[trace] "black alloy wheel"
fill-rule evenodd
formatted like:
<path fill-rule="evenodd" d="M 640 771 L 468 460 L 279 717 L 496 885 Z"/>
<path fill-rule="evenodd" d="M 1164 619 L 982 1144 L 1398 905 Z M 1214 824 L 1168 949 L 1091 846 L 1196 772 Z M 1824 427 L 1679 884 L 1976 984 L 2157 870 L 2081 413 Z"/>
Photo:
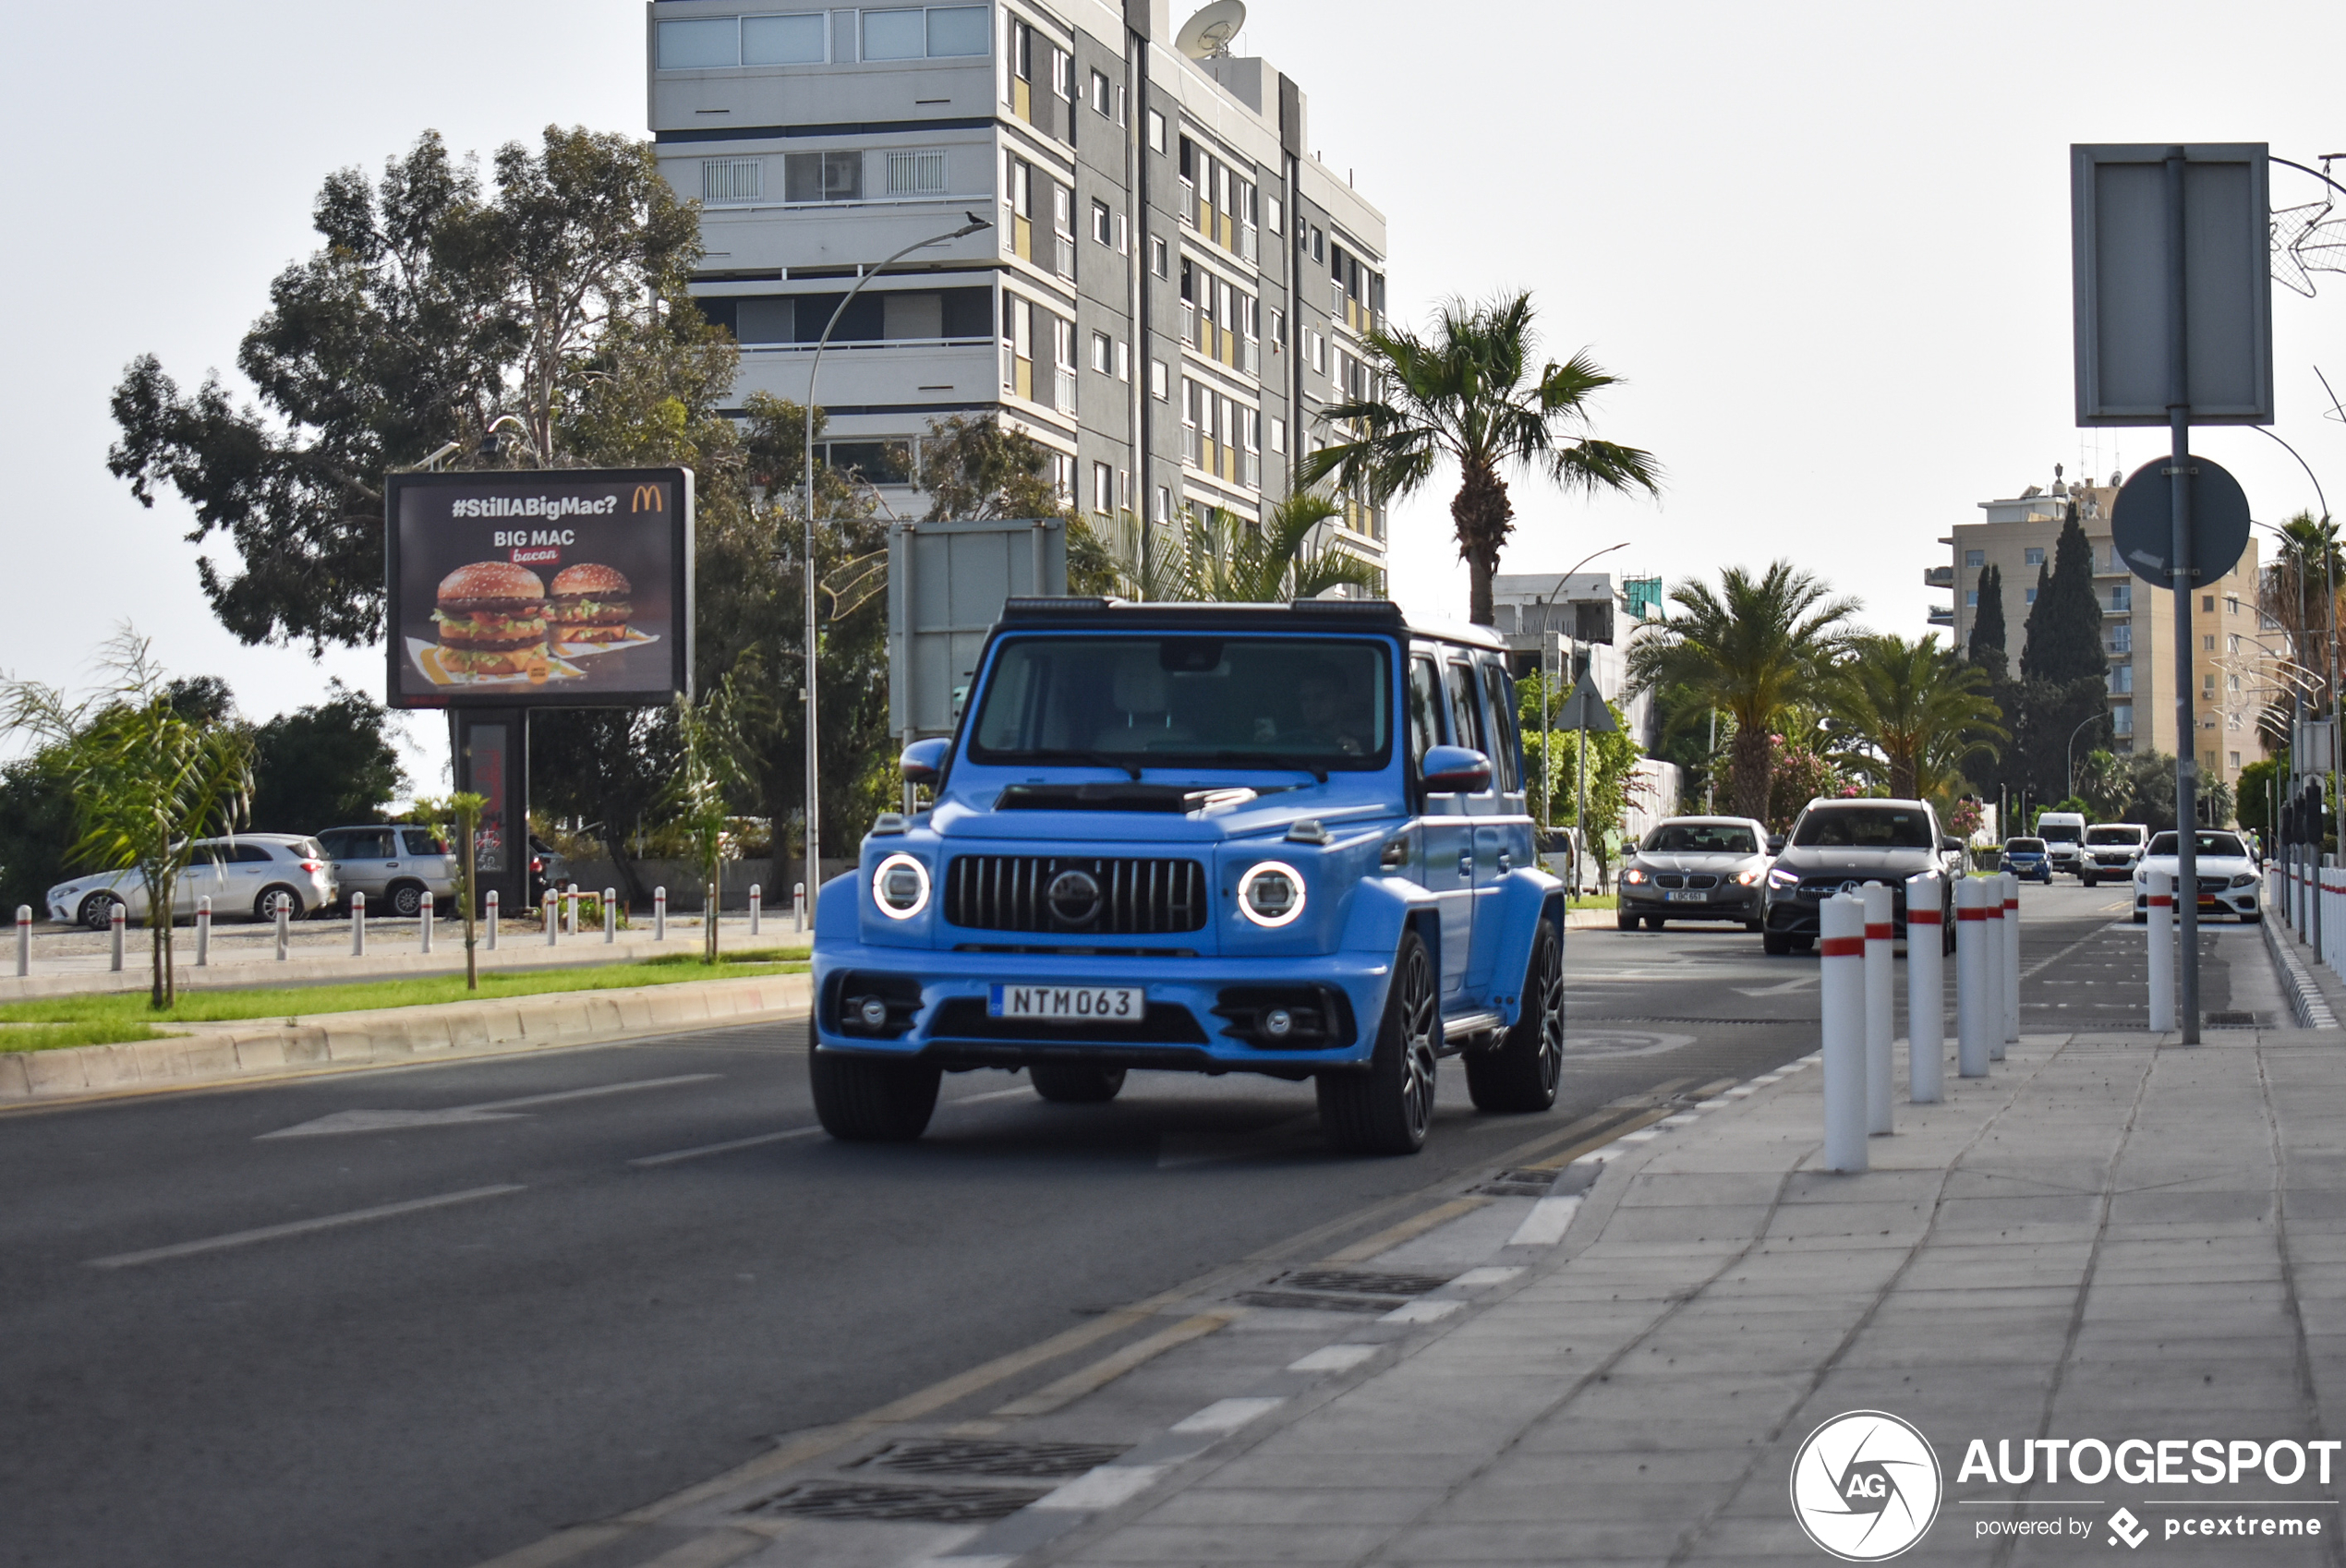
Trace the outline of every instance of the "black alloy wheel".
<path fill-rule="evenodd" d="M 809 1067 L 812 1095 L 821 1126 L 835 1140 L 861 1142 L 905 1142 L 919 1139 L 932 1116 L 941 1078 L 941 1068 L 914 1062 L 850 1055 L 818 1048 L 812 1017 L 809 1020 Z"/>
<path fill-rule="evenodd" d="M 1316 1088 L 1322 1125 L 1332 1143 L 1345 1152 L 1377 1154 L 1415 1154 L 1422 1146 L 1433 1118 L 1436 1084 L 1434 1043 L 1435 987 L 1431 958 L 1422 940 L 1414 930 L 1405 933 L 1399 945 L 1373 1055 L 1366 1071 L 1327 1072 L 1317 1076 Z"/>
<path fill-rule="evenodd" d="M 1556 1097 L 1564 1052 L 1565 985 L 1562 947 L 1554 927 L 1543 920 L 1527 969 L 1520 1016 L 1493 1050 L 1466 1055 L 1464 1061 L 1470 1097 L 1479 1110 L 1493 1113 L 1540 1113 L 1552 1109 Z"/>

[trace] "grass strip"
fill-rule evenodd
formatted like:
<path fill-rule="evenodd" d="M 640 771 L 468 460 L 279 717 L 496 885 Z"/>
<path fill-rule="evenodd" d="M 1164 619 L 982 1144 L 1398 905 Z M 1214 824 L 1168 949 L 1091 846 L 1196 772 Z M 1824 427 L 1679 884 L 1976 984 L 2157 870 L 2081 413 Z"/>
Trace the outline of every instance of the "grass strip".
<path fill-rule="evenodd" d="M 680 954 L 635 962 L 530 971 L 483 971 L 478 990 L 466 990 L 463 974 L 420 976 L 343 984 L 189 991 L 182 986 L 174 1008 L 152 1011 L 144 992 L 90 993 L 0 1004 L 0 1024 L 40 1023 L 115 1030 L 159 1022 L 212 1022 L 308 1017 L 331 1013 L 647 986 L 804 971 L 806 963 L 783 961 L 779 949 L 728 951 L 715 967 L 704 965 L 695 955 Z M 95 1039 L 54 1041 L 39 1047 L 7 1043 L 18 1031 L 0 1028 L 0 1049 L 38 1049 L 51 1045 L 101 1043 Z M 148 1037 L 115 1032 L 108 1040 Z"/>
<path fill-rule="evenodd" d="M 143 1021 L 102 1021 L 21 1024 L 0 1027 L 0 1053 L 41 1051 L 67 1047 L 144 1041 L 159 1037 L 159 1031 Z"/>

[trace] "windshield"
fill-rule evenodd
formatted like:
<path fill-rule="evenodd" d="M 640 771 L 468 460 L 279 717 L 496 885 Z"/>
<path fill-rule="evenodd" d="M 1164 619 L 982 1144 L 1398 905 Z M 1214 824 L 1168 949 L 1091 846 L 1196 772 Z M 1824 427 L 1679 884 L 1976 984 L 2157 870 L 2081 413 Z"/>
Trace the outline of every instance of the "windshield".
<path fill-rule="evenodd" d="M 2046 846 L 2041 839 L 2023 838 L 2009 840 L 2005 846 L 2006 853 L 2042 853 Z"/>
<path fill-rule="evenodd" d="M 2201 830 L 2195 834 L 2195 854 L 2202 857 L 2219 856 L 2246 858 L 2246 852 L 2239 838 L 2231 832 Z M 2157 835 L 2150 843 L 2147 852 L 2150 857 L 2175 856 L 2179 854 L 2178 835 L 2170 830 Z"/>
<path fill-rule="evenodd" d="M 972 757 L 985 763 L 1056 762 L 1136 767 L 1186 764 L 1240 768 L 1374 769 L 1385 766 L 1390 755 L 1390 678 L 1385 644 L 1331 638 L 1099 635 L 1024 638 L 1005 644 L 995 661 L 973 729 Z"/>
<path fill-rule="evenodd" d="M 2131 846 L 2140 842 L 2141 829 L 2132 826 L 2098 826 L 2087 829 L 2086 842 L 2090 845 L 2119 845 Z"/>
<path fill-rule="evenodd" d="M 2049 841 L 2075 843 L 2080 840 L 2082 830 L 2081 825 L 2049 822 L 2043 822 L 2038 825 L 2040 837 Z"/>
<path fill-rule="evenodd" d="M 1835 806 L 1806 813 L 1797 826 L 1793 843 L 1801 848 L 1936 849 L 1930 819 L 1924 813 L 1909 808 L 1885 806 Z"/>
<path fill-rule="evenodd" d="M 1664 823 L 1649 833 L 1640 847 L 1643 851 L 1750 855 L 1760 852 L 1756 836 L 1749 827 L 1727 824 Z"/>

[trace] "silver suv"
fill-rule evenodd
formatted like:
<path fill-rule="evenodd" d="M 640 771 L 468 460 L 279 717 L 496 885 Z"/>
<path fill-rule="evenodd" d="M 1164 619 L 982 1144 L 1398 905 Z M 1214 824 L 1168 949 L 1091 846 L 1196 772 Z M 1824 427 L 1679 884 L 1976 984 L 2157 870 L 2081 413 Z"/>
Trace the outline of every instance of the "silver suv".
<path fill-rule="evenodd" d="M 424 891 L 432 893 L 440 912 L 454 913 L 455 867 L 453 857 L 428 828 L 397 825 L 372 825 L 326 829 L 316 835 L 331 862 L 340 898 L 346 902 L 352 892 L 365 893 L 371 911 L 414 919 L 420 911 Z"/>

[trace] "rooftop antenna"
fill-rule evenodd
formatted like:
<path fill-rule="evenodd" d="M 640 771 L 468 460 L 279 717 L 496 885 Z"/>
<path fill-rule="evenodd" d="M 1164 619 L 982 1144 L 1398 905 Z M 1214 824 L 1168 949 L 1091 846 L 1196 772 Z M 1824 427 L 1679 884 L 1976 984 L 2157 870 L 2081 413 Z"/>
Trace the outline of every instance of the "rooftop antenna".
<path fill-rule="evenodd" d="M 1232 40 L 1243 26 L 1247 13 L 1242 0 L 1214 0 L 1189 18 L 1178 34 L 1175 46 L 1180 54 L 1193 60 L 1227 57 Z"/>

